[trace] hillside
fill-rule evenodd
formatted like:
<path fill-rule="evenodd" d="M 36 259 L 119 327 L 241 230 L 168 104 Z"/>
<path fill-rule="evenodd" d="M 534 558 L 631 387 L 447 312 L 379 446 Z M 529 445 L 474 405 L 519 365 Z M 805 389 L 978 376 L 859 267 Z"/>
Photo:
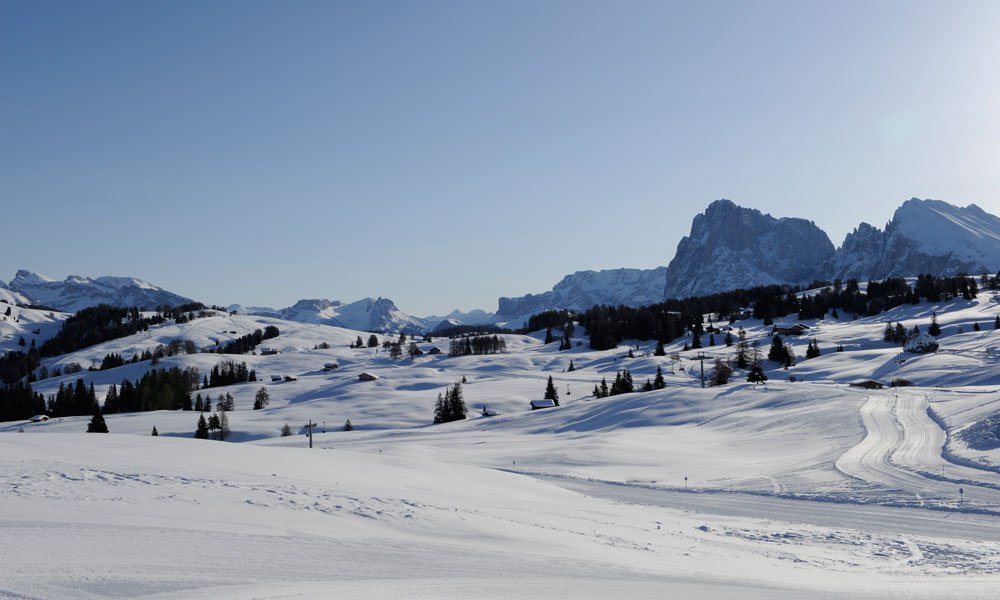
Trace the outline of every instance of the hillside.
<path fill-rule="evenodd" d="M 265 343 L 278 354 L 183 354 L 162 358 L 155 368 L 196 367 L 203 374 L 224 360 L 245 361 L 263 380 L 200 390 L 207 395 L 232 394 L 237 409 L 228 414 L 234 444 L 191 439 L 198 415 L 190 410 L 106 415 L 111 435 L 83 435 L 89 416 L 0 424 L 0 461 L 10 483 L 0 488 L 5 530 L 23 550 L 0 566 L 0 580 L 14 596 L 82 598 L 90 594 L 188 598 L 206 591 L 200 551 L 233 565 L 211 582 L 213 596 L 278 598 L 293 581 L 299 597 L 322 598 L 333 586 L 356 597 L 462 597 L 474 588 L 484 597 L 509 597 L 520 589 L 543 595 L 557 588 L 587 599 L 668 589 L 697 598 L 892 597 L 900 593 L 952 597 L 988 597 L 982 581 L 997 573 L 1000 490 L 1000 451 L 969 448 L 957 434 L 1000 410 L 1000 330 L 992 329 L 1000 306 L 991 292 L 970 299 L 905 304 L 875 317 L 811 319 L 805 336 L 784 338 L 799 360 L 788 369 L 766 359 L 767 384 L 749 384 L 740 371 L 729 385 L 701 388 L 699 353 L 710 375 L 712 359 L 735 356 L 719 332 L 714 346 L 684 351 L 690 337 L 677 338 L 655 357 L 655 342 L 630 342 L 612 350 L 592 351 L 580 326 L 566 351 L 542 342 L 543 333 L 504 336 L 506 354 L 448 357 L 448 339 L 417 342 L 424 355 L 393 360 L 383 348 L 350 348 L 361 331 L 225 312 L 167 325 L 42 361 L 50 371 L 77 362 L 85 371 L 41 380 L 33 387 L 46 395 L 80 377 L 102 397 L 111 384 L 137 378 L 153 366 L 148 360 L 102 371 L 86 371 L 111 352 L 127 356 L 181 339 L 209 349 L 271 325 L 281 334 Z M 883 339 L 886 321 L 926 330 L 934 313 L 941 328 L 939 352 L 916 356 Z M 464 377 L 468 420 L 430 425 L 435 396 Z M 660 367 L 666 388 L 594 399 L 593 387 L 628 368 L 638 387 Z M 731 325 L 766 354 L 773 328 L 746 318 Z M 25 576 L 51 544 L 58 540 L 59 579 Z M 532 412 L 527 403 L 540 398 L 550 375 L 555 380 L 561 407 Z M 849 387 L 853 381 L 903 379 L 914 385 L 879 391 Z M 250 408 L 262 386 L 272 401 L 263 411 Z M 309 419 L 317 423 L 311 452 L 303 427 Z M 804 360 L 806 345 L 815 338 L 822 355 Z M 780 328 L 801 322 L 786 316 L 774 322 Z M 378 382 L 358 381 L 362 372 L 376 373 Z M 287 422 L 294 435 L 278 435 Z M 484 405 L 498 415 L 481 417 Z"/>

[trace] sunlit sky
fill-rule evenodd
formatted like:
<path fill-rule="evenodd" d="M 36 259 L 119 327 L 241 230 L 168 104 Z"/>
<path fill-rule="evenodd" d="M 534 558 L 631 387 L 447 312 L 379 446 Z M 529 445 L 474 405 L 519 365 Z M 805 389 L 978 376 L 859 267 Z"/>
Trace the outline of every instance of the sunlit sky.
<path fill-rule="evenodd" d="M 719 197 L 780 216 L 801 216 L 817 222 L 837 245 L 862 220 L 881 227 L 909 197 L 936 198 L 1000 214 L 1000 2 L 683 2 L 659 1 L 351 2 L 24 2 L 0 1 L 0 280 L 22 267 L 63 279 L 67 274 L 136 276 L 207 303 L 286 306 L 301 298 L 390 297 L 410 315 L 444 314 L 454 308 L 495 310 L 497 297 L 544 291 L 576 270 L 667 265 L 695 215 Z"/>

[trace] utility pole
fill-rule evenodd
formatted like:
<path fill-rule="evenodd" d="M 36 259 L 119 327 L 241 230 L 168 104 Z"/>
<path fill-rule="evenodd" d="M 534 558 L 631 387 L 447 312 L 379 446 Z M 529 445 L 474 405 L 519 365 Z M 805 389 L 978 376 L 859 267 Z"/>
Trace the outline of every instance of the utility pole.
<path fill-rule="evenodd" d="M 313 424 L 311 420 L 311 418 L 308 423 L 309 448 L 313 448 Z"/>

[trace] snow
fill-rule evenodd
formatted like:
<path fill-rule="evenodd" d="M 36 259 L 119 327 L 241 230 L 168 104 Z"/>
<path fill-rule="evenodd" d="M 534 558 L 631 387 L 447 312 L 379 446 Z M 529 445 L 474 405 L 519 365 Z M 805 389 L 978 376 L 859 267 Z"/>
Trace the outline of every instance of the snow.
<path fill-rule="evenodd" d="M 768 384 L 752 385 L 740 373 L 729 386 L 701 388 L 699 350 L 683 351 L 683 338 L 667 345 L 667 357 L 653 357 L 654 342 L 627 342 L 615 350 L 590 351 L 579 327 L 572 351 L 542 342 L 543 333 L 503 336 L 510 353 L 490 356 L 391 358 L 380 348 L 349 348 L 361 331 L 257 316 L 221 314 L 162 327 L 42 362 L 50 368 L 76 362 L 87 368 L 112 351 L 126 356 L 181 338 L 206 348 L 274 324 L 282 333 L 265 343 L 281 353 L 233 356 L 204 353 L 164 358 L 158 366 L 196 367 L 204 373 L 223 360 L 246 361 L 262 381 L 204 390 L 237 398 L 229 419 L 235 443 L 193 440 L 196 414 L 176 410 L 106 416 L 110 435 L 84 434 L 89 416 L 0 424 L 0 598 L 326 598 L 337 594 L 357 598 L 683 597 L 688 598 L 992 598 L 1000 566 L 1000 450 L 968 446 L 960 433 L 1000 412 L 1000 332 L 991 328 L 1000 306 L 990 292 L 975 299 L 901 306 L 875 317 L 811 319 L 807 336 L 783 338 L 799 359 L 787 370 L 767 362 Z M 914 356 L 881 339 L 886 321 L 925 329 L 935 311 L 942 330 L 938 352 Z M 137 377 L 150 367 L 149 362 L 40 380 L 34 387 L 47 394 L 80 376 L 102 393 L 110 384 Z M 668 382 L 664 390 L 594 399 L 589 390 L 627 367 L 638 386 L 659 367 Z M 436 395 L 463 377 L 468 420 L 430 425 Z M 771 329 L 755 319 L 733 324 L 766 351 Z M 531 412 L 529 402 L 540 399 L 551 375 L 560 394 L 560 406 Z M 868 391 L 846 385 L 867 378 L 887 383 L 901 377 L 914 386 Z M 299 433 L 310 419 L 315 423 L 312 450 L 305 435 L 279 437 L 282 424 Z M 711 358 L 735 355 L 716 334 L 717 345 L 700 350 Z M 268 409 L 249 410 L 261 386 L 271 395 Z M 805 346 L 815 337 L 823 355 L 804 361 Z M 16 307 L 23 323 L 46 314 Z M 363 371 L 379 375 L 378 382 L 357 381 Z M 293 376 L 297 381 L 269 382 L 272 375 Z M 446 338 L 419 346 L 446 348 Z M 791 317 L 776 321 L 779 328 L 797 323 Z M 498 415 L 480 417 L 484 405 Z M 340 430 L 348 418 L 356 430 Z"/>

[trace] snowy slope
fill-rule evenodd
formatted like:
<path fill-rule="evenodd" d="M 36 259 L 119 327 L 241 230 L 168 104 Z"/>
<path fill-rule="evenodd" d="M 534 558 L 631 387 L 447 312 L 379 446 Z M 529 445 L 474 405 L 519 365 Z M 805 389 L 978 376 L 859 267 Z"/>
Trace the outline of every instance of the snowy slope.
<path fill-rule="evenodd" d="M 54 308 L 66 312 L 74 312 L 103 303 L 123 307 L 137 307 L 151 309 L 160 305 L 176 306 L 192 302 L 192 300 L 165 290 L 141 279 L 130 277 L 99 277 L 95 279 L 73 275 L 67 277 L 63 282 L 25 270 L 19 270 L 7 286 L 11 290 L 24 296 L 33 304 Z"/>
<path fill-rule="evenodd" d="M 1000 331 L 992 328 L 1000 303 L 985 290 L 975 299 L 901 306 L 881 316 L 810 319 L 806 336 L 786 338 L 799 360 L 787 370 L 765 359 L 769 383 L 754 386 L 739 371 L 730 385 L 701 389 L 699 356 L 733 358 L 718 333 L 715 346 L 683 351 L 684 337 L 666 346 L 667 356 L 655 357 L 651 341 L 605 351 L 590 351 L 579 327 L 571 351 L 541 342 L 542 334 L 505 336 L 508 354 L 451 358 L 445 354 L 393 360 L 380 349 L 348 347 L 361 331 L 259 316 L 221 314 L 153 329 L 42 362 L 48 367 L 98 363 L 107 352 L 131 353 L 182 338 L 206 348 L 271 324 L 279 328 L 274 355 L 191 354 L 165 358 L 159 366 L 193 366 L 205 373 L 221 360 L 245 361 L 265 380 L 204 390 L 206 394 L 232 393 L 237 409 L 229 415 L 234 444 L 192 440 L 197 414 L 177 410 L 107 416 L 111 436 L 83 434 L 88 417 L 63 418 L 40 424 L 0 423 L 0 521 L 4 541 L 19 549 L 0 562 L 0 597 L 69 598 L 116 597 L 324 598 L 334 592 L 359 597 L 594 597 L 789 598 L 992 597 L 1000 568 L 1000 454 L 967 449 L 954 435 L 1000 409 Z M 942 330 L 938 353 L 914 356 L 881 339 L 886 320 L 925 329 L 935 311 Z M 80 376 L 99 391 L 151 368 L 149 362 L 46 379 L 34 385 L 45 395 Z M 639 385 L 660 367 L 667 389 L 595 399 L 589 390 L 626 367 Z M 469 420 L 430 426 L 435 395 L 463 377 Z M 766 352 L 772 328 L 750 318 L 732 324 Z M 872 392 L 845 385 L 859 379 L 909 379 L 914 386 Z M 527 403 L 540 397 L 552 375 L 562 406 L 533 412 Z M 278 437 L 283 423 L 298 432 L 309 419 L 320 424 L 310 452 L 305 436 Z M 261 386 L 273 400 L 263 411 L 249 409 Z M 817 339 L 822 356 L 805 360 L 805 345 Z M 362 371 L 381 376 L 375 383 L 357 380 Z M 271 375 L 295 375 L 297 380 L 271 383 Z M 448 339 L 418 344 L 447 350 Z M 500 415 L 480 417 L 483 405 Z M 356 430 L 339 430 L 348 418 Z"/>

